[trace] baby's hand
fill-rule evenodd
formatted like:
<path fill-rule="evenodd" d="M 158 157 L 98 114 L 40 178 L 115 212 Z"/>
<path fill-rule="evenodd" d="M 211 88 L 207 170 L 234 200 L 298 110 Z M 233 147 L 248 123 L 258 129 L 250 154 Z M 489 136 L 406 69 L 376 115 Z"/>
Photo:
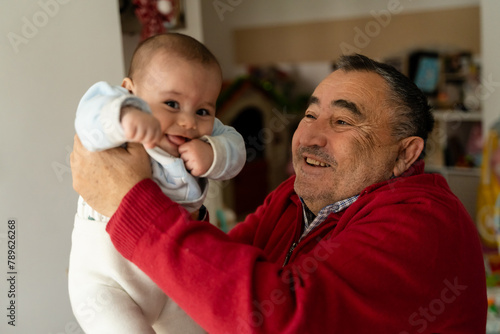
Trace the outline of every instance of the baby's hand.
<path fill-rule="evenodd" d="M 193 139 L 179 146 L 178 150 L 181 157 L 185 163 L 186 169 L 190 170 L 193 176 L 200 176 L 207 172 L 211 166 L 213 162 L 214 158 L 214 153 L 211 145 L 199 139 Z"/>
<path fill-rule="evenodd" d="M 125 133 L 125 136 L 128 141 L 142 143 L 147 148 L 154 148 L 157 143 L 161 140 L 163 136 L 159 122 L 153 115 L 142 111 L 133 107 L 124 107 L 121 112 L 121 123 Z"/>

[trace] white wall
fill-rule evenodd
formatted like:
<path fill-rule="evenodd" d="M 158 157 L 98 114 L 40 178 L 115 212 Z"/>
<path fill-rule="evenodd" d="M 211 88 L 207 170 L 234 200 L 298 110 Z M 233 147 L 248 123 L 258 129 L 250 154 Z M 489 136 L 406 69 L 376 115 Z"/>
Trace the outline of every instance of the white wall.
<path fill-rule="evenodd" d="M 481 41 L 482 45 L 482 60 L 483 66 L 482 70 L 483 84 L 483 88 L 478 95 L 482 100 L 483 112 L 483 126 L 485 135 L 488 129 L 500 118 L 500 67 L 499 63 L 500 55 L 500 45 L 498 36 L 500 32 L 500 21 L 497 19 L 500 12 L 500 1 L 494 0 L 481 0 L 481 23 L 482 37 Z"/>
<path fill-rule="evenodd" d="M 73 120 L 78 100 L 91 83 L 101 79 L 119 83 L 123 75 L 123 64 L 118 15 L 118 1 L 85 0 L 18 0 L 3 2 L 0 14 L 0 116 L 0 263 L 0 333 L 82 333 L 74 320 L 67 295 L 67 273 L 71 231 L 77 196 L 72 187 L 69 159 L 74 133 Z M 16 298 L 8 298 L 7 266 L 8 222 L 12 217 L 17 221 L 15 259 Z M 8 326 L 7 309 L 11 300 L 15 300 L 16 312 L 16 327 Z"/>

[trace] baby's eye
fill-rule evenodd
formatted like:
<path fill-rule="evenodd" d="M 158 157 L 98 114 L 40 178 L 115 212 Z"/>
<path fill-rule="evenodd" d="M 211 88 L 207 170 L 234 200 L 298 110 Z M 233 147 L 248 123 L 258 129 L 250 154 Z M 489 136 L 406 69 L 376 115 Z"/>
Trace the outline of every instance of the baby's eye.
<path fill-rule="evenodd" d="M 163 103 L 170 107 L 175 109 L 179 109 L 179 103 L 175 101 L 167 101 Z"/>
<path fill-rule="evenodd" d="M 210 114 L 210 112 L 208 110 L 204 109 L 200 109 L 198 110 L 197 110 L 196 114 L 202 116 L 209 116 Z"/>

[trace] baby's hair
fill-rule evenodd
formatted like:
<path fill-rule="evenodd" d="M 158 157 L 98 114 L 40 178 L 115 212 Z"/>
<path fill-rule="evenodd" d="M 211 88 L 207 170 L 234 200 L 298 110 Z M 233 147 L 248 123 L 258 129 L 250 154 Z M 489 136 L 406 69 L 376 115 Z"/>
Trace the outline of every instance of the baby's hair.
<path fill-rule="evenodd" d="M 180 57 L 188 61 L 193 61 L 203 65 L 214 65 L 221 73 L 220 65 L 216 58 L 207 47 L 192 37 L 183 34 L 175 33 L 166 33 L 153 36 L 143 41 L 139 44 L 134 52 L 130 66 L 128 76 L 129 78 L 133 79 L 134 75 L 142 70 L 151 59 L 156 52 L 165 52 L 174 56 Z"/>

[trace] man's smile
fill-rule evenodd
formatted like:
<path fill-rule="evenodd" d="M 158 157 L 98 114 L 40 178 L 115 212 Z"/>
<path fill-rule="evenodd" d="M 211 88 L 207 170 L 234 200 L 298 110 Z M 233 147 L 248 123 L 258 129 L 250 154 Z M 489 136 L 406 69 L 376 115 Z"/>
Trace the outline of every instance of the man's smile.
<path fill-rule="evenodd" d="M 330 165 L 320 161 L 307 157 L 305 158 L 305 162 L 309 165 L 317 166 L 322 167 L 330 167 Z"/>
<path fill-rule="evenodd" d="M 335 160 L 328 154 L 322 149 L 316 146 L 303 146 L 298 148 L 296 153 L 297 161 L 302 160 L 307 166 L 328 168 L 336 165 Z"/>

